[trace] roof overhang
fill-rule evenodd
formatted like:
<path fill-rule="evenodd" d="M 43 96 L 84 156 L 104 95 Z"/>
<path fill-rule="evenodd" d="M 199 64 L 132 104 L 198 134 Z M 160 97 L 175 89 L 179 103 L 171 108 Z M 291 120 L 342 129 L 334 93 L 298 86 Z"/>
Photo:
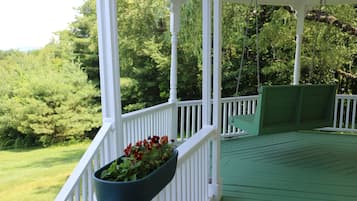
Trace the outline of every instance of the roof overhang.
<path fill-rule="evenodd" d="M 255 4 L 256 1 L 257 1 L 258 4 L 263 5 L 268 5 L 287 6 L 294 6 L 298 5 L 313 6 L 317 6 L 321 4 L 321 0 L 225 0 L 227 2 L 233 2 L 251 5 L 251 4 Z M 347 4 L 357 4 L 357 0 L 322 0 L 322 2 L 324 5 L 328 5 Z"/>

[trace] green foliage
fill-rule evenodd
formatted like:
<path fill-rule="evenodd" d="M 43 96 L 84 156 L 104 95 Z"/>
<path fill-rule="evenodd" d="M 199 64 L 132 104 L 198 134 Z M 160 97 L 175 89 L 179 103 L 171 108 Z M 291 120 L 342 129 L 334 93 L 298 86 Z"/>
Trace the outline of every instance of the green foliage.
<path fill-rule="evenodd" d="M 134 79 L 126 77 L 124 77 L 120 79 L 121 85 L 121 99 L 123 106 L 124 104 L 123 110 L 124 114 L 125 112 L 129 112 L 141 109 L 145 107 L 145 105 L 144 103 L 140 103 L 138 102 L 141 95 L 141 91 L 139 89 L 139 83 Z"/>
<path fill-rule="evenodd" d="M 85 133 L 90 131 L 100 125 L 100 109 L 99 105 L 95 103 L 94 98 L 98 96 L 98 91 L 87 81 L 87 77 L 81 70 L 78 64 L 61 59 L 60 55 L 56 55 L 55 49 L 50 46 L 39 51 L 28 53 L 16 54 L 12 54 L 0 61 L 0 68 L 5 78 L 0 85 L 0 147 L 17 146 L 23 145 L 30 146 L 40 143 L 44 146 L 57 142 L 62 141 L 83 139 Z"/>
<path fill-rule="evenodd" d="M 288 84 L 292 82 L 292 78 L 295 50 L 296 18 L 287 8 L 276 6 L 259 6 L 255 13 L 253 4 L 249 6 L 225 2 L 223 6 L 223 60 L 222 71 L 223 87 L 222 96 L 231 96 L 235 94 L 243 49 L 243 40 L 247 40 L 239 90 L 239 95 L 255 94 L 258 83 L 257 74 L 259 74 L 261 84 L 267 85 L 278 84 Z M 150 0 L 118 0 L 118 21 L 121 76 L 128 77 L 137 83 L 136 88 L 133 92 L 134 96 L 125 95 L 124 112 L 143 106 L 150 106 L 167 100 L 169 95 L 170 50 L 171 46 L 169 26 L 169 5 L 168 1 Z M 356 37 L 342 32 L 336 28 L 320 22 L 305 21 L 305 26 L 302 56 L 302 83 L 337 83 L 353 90 L 353 84 L 355 80 L 336 74 L 337 69 L 356 74 Z M 178 97 L 182 100 L 200 98 L 202 58 L 201 52 L 202 42 L 201 0 L 191 0 L 184 3 L 181 8 L 181 17 L 178 47 Z M 79 59 L 91 80 L 98 80 L 98 67 L 95 4 L 95 0 L 87 0 L 80 9 L 81 15 L 71 25 L 71 30 L 62 32 L 61 42 L 71 44 L 72 51 Z M 357 27 L 355 7 L 349 5 L 322 7 L 323 10 L 352 26 Z M 259 40 L 259 49 L 256 48 L 256 19 L 258 20 Z M 260 69 L 256 67 L 256 56 L 258 51 L 260 55 L 259 61 Z"/>
<path fill-rule="evenodd" d="M 245 8 L 238 4 L 230 3 L 224 4 L 223 33 L 223 89 L 222 96 L 230 96 L 234 95 L 238 76 L 245 29 L 247 29 L 246 42 L 247 46 L 243 64 L 239 93 L 241 95 L 256 94 L 257 80 L 256 56 L 259 51 L 259 59 L 260 67 L 259 72 L 261 85 L 291 84 L 292 80 L 294 62 L 295 48 L 296 20 L 295 16 L 284 7 L 270 6 L 259 6 L 257 11 L 259 23 L 258 24 L 259 33 L 258 50 L 256 46 L 255 20 L 254 7 Z M 301 83 L 321 84 L 326 83 L 338 83 L 340 86 L 339 91 L 343 93 L 357 93 L 356 80 L 347 77 L 337 73 L 340 70 L 355 75 L 357 71 L 356 64 L 357 38 L 342 31 L 331 25 L 314 21 L 305 21 L 301 65 Z M 332 6 L 321 8 L 326 12 L 340 20 L 355 27 L 357 25 L 355 8 L 350 5 L 344 5 L 342 6 Z"/>
<path fill-rule="evenodd" d="M 118 19 L 119 41 L 120 64 L 122 77 L 129 77 L 137 83 L 136 87 L 138 91 L 132 99 L 127 99 L 125 94 L 123 105 L 125 111 L 131 111 L 132 109 L 139 108 L 144 105 L 149 106 L 166 101 L 169 96 L 169 78 L 170 72 L 171 34 L 169 30 L 169 5 L 167 1 L 148 0 L 118 0 Z M 196 12 L 200 2 L 196 0 L 193 2 L 189 2 L 182 11 L 182 23 L 180 35 L 178 52 L 179 56 L 178 77 L 178 96 L 184 99 L 200 98 L 201 73 L 199 69 L 201 64 L 201 41 L 200 37 L 201 33 L 201 29 L 199 17 L 200 13 Z M 88 78 L 98 84 L 98 56 L 96 33 L 97 33 L 96 26 L 95 0 L 87 0 L 79 10 L 81 14 L 70 26 L 70 30 L 61 32 L 61 43 L 70 44 L 75 55 L 79 60 L 83 69 L 87 72 Z"/>

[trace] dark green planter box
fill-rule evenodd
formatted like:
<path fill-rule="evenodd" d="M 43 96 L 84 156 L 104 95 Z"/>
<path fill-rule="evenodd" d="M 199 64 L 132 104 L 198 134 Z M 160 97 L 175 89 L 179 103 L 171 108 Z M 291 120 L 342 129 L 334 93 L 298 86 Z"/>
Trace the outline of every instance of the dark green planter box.
<path fill-rule="evenodd" d="M 173 155 L 168 161 L 145 177 L 134 181 L 124 182 L 116 182 L 104 180 L 100 179 L 100 173 L 109 167 L 113 161 L 96 171 L 93 175 L 96 196 L 98 201 L 150 201 L 171 181 L 175 174 L 176 170 L 178 152 L 179 151 L 175 150 Z"/>

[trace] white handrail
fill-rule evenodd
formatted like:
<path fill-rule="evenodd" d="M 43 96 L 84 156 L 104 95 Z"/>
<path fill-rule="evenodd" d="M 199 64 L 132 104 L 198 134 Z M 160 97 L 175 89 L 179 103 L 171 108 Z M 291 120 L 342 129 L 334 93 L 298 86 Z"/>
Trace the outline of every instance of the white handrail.
<path fill-rule="evenodd" d="M 197 133 L 187 140 L 177 148 L 179 153 L 178 157 L 176 173 L 173 179 L 152 201 L 182 201 L 184 200 L 205 201 L 209 200 L 209 175 L 211 166 L 209 162 L 210 156 L 211 142 L 216 132 L 212 126 L 205 126 Z"/>
<path fill-rule="evenodd" d="M 57 196 L 55 200 L 56 201 L 63 201 L 68 199 L 72 200 L 74 198 L 69 198 L 70 196 L 75 194 L 76 199 L 79 200 L 79 196 L 78 195 L 79 191 L 76 193 L 73 192 L 78 185 L 79 183 L 82 179 L 81 178 L 83 174 L 84 173 L 88 172 L 88 168 L 92 166 L 93 159 L 96 154 L 101 146 L 111 128 L 111 123 L 104 123 L 100 130 L 98 132 L 96 136 L 87 150 L 80 160 L 78 164 L 66 182 Z M 86 193 L 85 193 L 87 196 L 92 197 Z M 87 183 L 91 186 L 90 182 Z M 87 199 L 91 201 L 91 198 Z M 88 176 L 91 178 L 91 175 Z M 93 170 L 89 171 L 90 172 Z"/>
<path fill-rule="evenodd" d="M 174 105 L 176 104 L 174 103 L 164 103 L 157 105 L 149 107 L 150 108 L 146 108 L 136 111 L 135 111 L 128 113 L 122 115 L 122 118 L 129 119 L 131 119 L 137 117 L 139 115 L 141 115 L 154 112 L 158 110 L 163 110 L 168 109 Z"/>
<path fill-rule="evenodd" d="M 213 126 L 204 126 L 199 132 L 192 136 L 189 140 L 185 141 L 182 145 L 177 148 L 177 149 L 179 152 L 178 159 L 178 163 L 180 163 L 199 147 L 200 147 L 202 143 L 206 142 L 208 139 L 212 138 L 215 133 L 215 130 Z"/>

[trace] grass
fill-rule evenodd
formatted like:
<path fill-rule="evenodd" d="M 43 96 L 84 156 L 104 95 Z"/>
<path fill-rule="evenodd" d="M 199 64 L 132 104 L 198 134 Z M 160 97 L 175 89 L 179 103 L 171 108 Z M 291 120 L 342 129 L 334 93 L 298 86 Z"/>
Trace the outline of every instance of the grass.
<path fill-rule="evenodd" d="M 12 150 L 0 151 L 0 195 L 1 201 L 48 201 L 53 200 L 68 177 L 89 145 L 89 142 L 70 145 L 56 146 L 47 148 L 37 149 L 30 149 Z"/>

